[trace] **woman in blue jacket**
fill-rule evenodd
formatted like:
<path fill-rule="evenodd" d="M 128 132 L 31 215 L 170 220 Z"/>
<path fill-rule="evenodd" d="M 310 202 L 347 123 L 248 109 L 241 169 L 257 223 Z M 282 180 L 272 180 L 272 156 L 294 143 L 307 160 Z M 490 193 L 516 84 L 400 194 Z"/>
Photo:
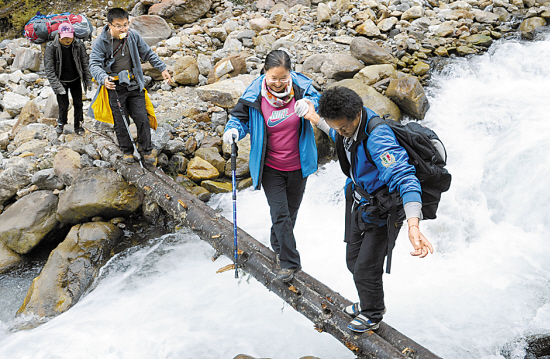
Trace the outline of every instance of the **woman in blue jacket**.
<path fill-rule="evenodd" d="M 267 55 L 261 75 L 250 84 L 230 114 L 223 138 L 224 142 L 230 144 L 234 135 L 239 139 L 250 133 L 251 146 L 249 166 L 254 188 L 259 189 L 263 186 L 270 209 L 272 223 L 270 241 L 280 267 L 277 278 L 286 282 L 292 280 L 295 272 L 301 268 L 300 258 L 293 231 L 308 176 L 317 170 L 317 152 L 312 125 L 306 120 L 317 114 L 315 110 L 320 96 L 312 85 L 312 81 L 305 76 L 291 70 L 292 65 L 289 55 L 281 50 L 274 50 Z"/>
<path fill-rule="evenodd" d="M 367 133 L 368 122 L 377 115 L 371 110 L 363 106 L 362 100 L 353 90 L 343 87 L 334 87 L 324 92 L 319 102 L 319 115 L 315 114 L 311 120 L 320 129 L 326 132 L 335 140 L 338 158 L 343 172 L 347 175 L 346 188 L 346 223 L 345 227 L 346 257 L 347 266 L 353 275 L 360 301 L 345 308 L 344 312 L 353 318 L 348 327 L 351 331 L 360 332 L 377 329 L 385 311 L 383 284 L 382 282 L 384 258 L 388 256 L 387 271 L 389 273 L 391 253 L 402 222 L 406 218 L 408 226 L 408 236 L 414 249 L 411 255 L 422 257 L 433 251 L 433 247 L 420 231 L 419 224 L 422 208 L 420 183 L 415 174 L 415 167 L 408 163 L 409 158 L 407 152 L 398 142 L 390 127 L 384 124 L 373 129 L 369 137 Z M 398 196 L 402 203 L 397 206 L 394 200 L 393 229 L 387 224 L 391 206 L 380 206 L 384 201 Z M 372 163 L 367 157 L 368 150 Z"/>

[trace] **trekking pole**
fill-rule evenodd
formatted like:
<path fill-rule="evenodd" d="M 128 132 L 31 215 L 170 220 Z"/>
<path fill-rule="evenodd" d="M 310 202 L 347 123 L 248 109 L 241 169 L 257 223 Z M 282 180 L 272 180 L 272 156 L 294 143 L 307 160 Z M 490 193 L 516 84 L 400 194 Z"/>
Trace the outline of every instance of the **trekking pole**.
<path fill-rule="evenodd" d="M 114 91 L 116 95 L 117 104 L 121 114 L 124 123 L 133 146 L 134 150 L 137 154 L 137 157 L 140 165 L 142 169 L 143 172 L 144 168 L 144 167 L 142 163 L 141 156 L 137 150 L 137 148 L 134 140 L 132 135 L 125 115 L 121 105 L 116 87 Z"/>
<path fill-rule="evenodd" d="M 237 188 L 236 183 L 236 165 L 237 149 L 236 138 L 237 136 L 233 134 L 232 138 L 231 151 L 231 160 L 232 182 L 232 191 L 233 213 L 233 218 L 234 240 L 234 247 L 235 269 L 235 278 L 238 278 L 238 253 L 237 230 L 237 224 L 236 201 L 236 192 Z"/>

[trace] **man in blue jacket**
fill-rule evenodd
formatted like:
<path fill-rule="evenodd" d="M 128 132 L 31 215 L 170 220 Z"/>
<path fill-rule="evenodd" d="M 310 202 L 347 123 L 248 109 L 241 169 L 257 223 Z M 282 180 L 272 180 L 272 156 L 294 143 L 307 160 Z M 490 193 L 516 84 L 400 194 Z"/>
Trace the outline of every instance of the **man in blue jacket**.
<path fill-rule="evenodd" d="M 144 84 L 144 77 L 141 62 L 150 62 L 157 70 L 161 71 L 163 77 L 166 82 L 172 81 L 165 64 L 136 31 L 129 30 L 129 16 L 126 10 L 119 8 L 112 8 L 107 14 L 108 24 L 104 27 L 102 33 L 93 41 L 89 64 L 91 74 L 96 81 L 108 89 L 110 106 L 113 114 L 115 131 L 120 147 L 124 154 L 124 162 L 133 163 L 133 145 L 117 103 L 119 101 L 127 119 L 129 114 L 136 124 L 138 135 L 138 140 L 145 162 L 151 164 L 156 163 L 152 151 L 150 128 L 145 99 Z"/>
<path fill-rule="evenodd" d="M 388 273 L 391 253 L 399 230 L 405 216 L 408 224 L 408 236 L 415 250 L 411 254 L 422 258 L 434 250 L 432 246 L 419 230 L 419 223 L 422 208 L 420 183 L 415 175 L 415 168 L 408 163 L 408 155 L 404 148 L 400 146 L 389 126 L 381 125 L 375 128 L 369 137 L 366 130 L 368 122 L 377 115 L 371 110 L 363 106 L 362 100 L 354 91 L 344 87 L 334 87 L 324 92 L 319 101 L 319 118 L 317 124 L 318 128 L 329 134 L 336 143 L 337 154 L 342 170 L 348 177 L 346 184 L 346 224 L 345 228 L 346 258 L 348 269 L 352 272 L 360 301 L 345 308 L 344 312 L 353 318 L 348 327 L 351 331 L 360 332 L 377 329 L 385 311 L 384 296 L 382 279 L 384 258 L 388 255 Z M 391 203 L 392 194 L 398 194 L 400 198 L 399 205 L 394 205 L 394 212 L 391 214 L 391 206 L 383 206 L 384 203 Z M 394 220 L 390 222 L 396 227 L 392 230 L 388 227 L 389 218 L 393 214 Z M 374 164 L 369 161 L 366 151 L 368 151 Z"/>

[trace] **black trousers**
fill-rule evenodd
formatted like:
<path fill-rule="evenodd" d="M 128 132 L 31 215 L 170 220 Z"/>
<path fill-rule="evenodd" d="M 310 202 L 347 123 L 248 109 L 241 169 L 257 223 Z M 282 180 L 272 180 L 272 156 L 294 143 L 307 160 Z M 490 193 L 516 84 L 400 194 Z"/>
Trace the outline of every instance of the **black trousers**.
<path fill-rule="evenodd" d="M 72 82 L 61 82 L 67 92 L 63 95 L 56 94 L 59 110 L 57 123 L 63 125 L 67 124 L 68 119 L 69 99 L 69 93 L 70 91 L 73 100 L 74 112 L 74 127 L 76 128 L 80 127 L 83 121 L 83 112 L 82 89 L 80 77 Z"/>
<path fill-rule="evenodd" d="M 299 253 L 296 247 L 296 241 L 293 232 L 297 215 L 303 196 L 305 189 L 307 178 L 302 178 L 302 170 L 290 171 L 280 171 L 264 165 L 262 180 L 262 185 L 269 205 L 272 222 L 270 240 L 272 248 L 275 253 L 279 254 L 281 268 L 296 268 L 301 267 Z"/>
<path fill-rule="evenodd" d="M 151 137 L 149 121 L 145 103 L 145 92 L 138 89 L 130 91 L 124 86 L 117 84 L 116 90 L 108 90 L 110 104 L 114 120 L 114 127 L 120 149 L 126 154 L 132 154 L 134 151 L 131 139 L 123 120 L 122 114 L 117 102 L 117 95 L 121 106 L 129 126 L 129 116 L 131 116 L 137 128 L 137 133 L 138 143 L 142 152 L 148 152 L 152 150 Z"/>
<path fill-rule="evenodd" d="M 361 223 L 362 230 L 359 228 L 360 214 L 353 213 L 353 199 L 347 192 L 346 197 L 346 240 L 347 244 L 346 253 L 346 260 L 347 266 L 353 277 L 360 301 L 361 313 L 374 322 L 378 322 L 382 320 L 385 308 L 382 276 L 384 271 L 384 260 L 387 254 L 388 246 L 388 229 L 387 225 L 381 226 L 377 224 Z M 399 234 L 400 227 L 396 227 L 395 238 Z"/>

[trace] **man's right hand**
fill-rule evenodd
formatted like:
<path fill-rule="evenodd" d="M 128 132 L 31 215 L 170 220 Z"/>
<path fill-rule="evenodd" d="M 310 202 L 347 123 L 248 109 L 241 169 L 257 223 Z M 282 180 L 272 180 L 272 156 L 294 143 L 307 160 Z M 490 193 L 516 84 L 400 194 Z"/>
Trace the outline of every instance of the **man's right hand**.
<path fill-rule="evenodd" d="M 114 90 L 116 89 L 116 85 L 113 81 L 113 78 L 109 76 L 105 78 L 104 83 L 105 87 L 110 90 Z"/>

